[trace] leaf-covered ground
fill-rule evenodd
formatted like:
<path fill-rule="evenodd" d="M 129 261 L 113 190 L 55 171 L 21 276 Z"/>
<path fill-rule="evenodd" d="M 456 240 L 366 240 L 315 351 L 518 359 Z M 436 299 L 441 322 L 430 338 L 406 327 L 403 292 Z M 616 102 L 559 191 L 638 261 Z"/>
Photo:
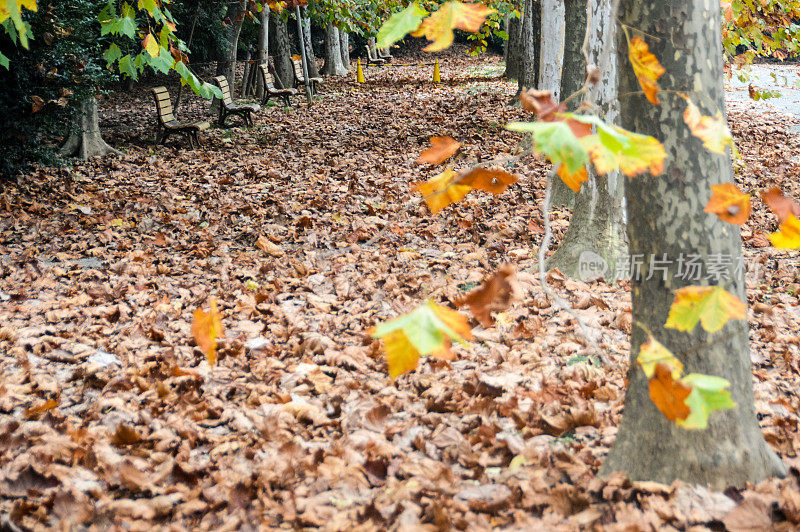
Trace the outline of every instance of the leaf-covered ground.
<path fill-rule="evenodd" d="M 412 184 L 439 172 L 414 161 L 432 136 L 449 135 L 463 144 L 456 165 L 510 155 L 519 138 L 501 125 L 524 114 L 506 105 L 516 86 L 501 80 L 498 60 L 450 54 L 442 60 L 442 85 L 431 84 L 432 66 L 367 69 L 368 84 L 326 80 L 320 102 L 265 108 L 252 128 L 212 129 L 202 150 L 188 150 L 178 138 L 167 147 L 152 148 L 154 113 L 147 87 L 111 95 L 101 108 L 108 140 L 128 153 L 63 169 L 43 168 L 2 184 L 0 202 L 0 530 L 84 527 L 142 530 L 157 528 L 224 530 L 318 528 L 328 530 L 649 529 L 796 529 L 800 524 L 800 474 L 793 466 L 788 478 L 720 494 L 678 482 L 670 486 L 595 476 L 621 420 L 631 307 L 625 285 L 577 282 L 552 273 L 549 281 L 583 316 L 614 367 L 595 367 L 586 360 L 592 354 L 571 317 L 550 304 L 533 273 L 541 232 L 544 165 L 532 160 L 512 166 L 524 178 L 500 197 L 474 192 L 434 218 L 422 205 L 405 209 Z M 797 464 L 800 325 L 798 253 L 774 250 L 765 239 L 777 222 L 758 199 L 754 216 L 742 231 L 751 273 L 748 277 L 756 405 L 766 439 L 790 466 Z M 525 297 L 488 329 L 475 325 L 472 349 L 457 347 L 454 362 L 423 363 L 417 372 L 390 381 L 380 347 L 367 332 L 374 324 L 410 310 L 426 298 L 448 305 L 505 261 L 517 267 Z M 775 185 L 800 198 L 798 140 L 788 129 L 798 123 L 758 105 L 737 102 L 729 112 L 742 157 L 736 179 L 747 190 Z M 192 312 L 216 295 L 226 328 L 218 366 L 211 368 L 191 338 Z M 185 119 L 201 116 L 202 102 L 191 98 L 178 114 Z M 566 230 L 568 212 L 552 214 L 557 235 Z"/>

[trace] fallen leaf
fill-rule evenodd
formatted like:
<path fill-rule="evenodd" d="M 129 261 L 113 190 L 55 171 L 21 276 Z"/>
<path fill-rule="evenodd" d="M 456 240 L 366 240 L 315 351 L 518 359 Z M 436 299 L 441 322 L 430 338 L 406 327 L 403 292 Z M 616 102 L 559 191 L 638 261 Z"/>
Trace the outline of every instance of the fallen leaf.
<path fill-rule="evenodd" d="M 201 308 L 196 309 L 193 316 L 192 329 L 192 333 L 197 344 L 206 355 L 210 365 L 215 365 L 217 359 L 216 354 L 217 340 L 223 333 L 221 318 L 217 308 L 217 299 L 212 297 L 209 304 L 210 308 L 208 314 Z"/>
<path fill-rule="evenodd" d="M 462 145 L 449 136 L 442 136 L 440 137 L 433 137 L 430 139 L 431 147 L 423 151 L 418 158 L 418 163 L 426 163 L 434 165 L 440 164 L 456 154 Z"/>
<path fill-rule="evenodd" d="M 486 328 L 490 327 L 495 323 L 491 312 L 501 312 L 507 309 L 511 303 L 520 299 L 522 295 L 522 290 L 516 278 L 516 270 L 512 264 L 503 264 L 487 279 L 480 286 L 454 302 L 457 307 L 468 306 L 471 312 L 481 325 Z"/>

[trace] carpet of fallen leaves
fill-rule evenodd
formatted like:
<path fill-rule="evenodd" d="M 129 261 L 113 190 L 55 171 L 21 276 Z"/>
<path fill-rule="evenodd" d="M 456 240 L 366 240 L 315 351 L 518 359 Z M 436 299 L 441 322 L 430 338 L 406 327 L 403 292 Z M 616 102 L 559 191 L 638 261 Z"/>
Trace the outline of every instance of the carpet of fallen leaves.
<path fill-rule="evenodd" d="M 411 185 L 439 172 L 414 161 L 432 136 L 449 135 L 463 144 L 456 166 L 510 155 L 519 138 L 501 127 L 524 112 L 506 105 L 516 86 L 501 80 L 498 59 L 449 54 L 442 56 L 442 84 L 431 84 L 431 65 L 367 69 L 365 86 L 346 79 L 327 80 L 315 105 L 269 106 L 258 115 L 254 128 L 211 129 L 200 150 L 189 150 L 179 138 L 153 149 L 155 116 L 147 86 L 113 94 L 101 105 L 107 140 L 127 153 L 61 169 L 41 168 L 1 184 L 0 219 L 0 530 L 59 528 L 174 529 L 487 530 L 492 528 L 570 530 L 794 529 L 800 525 L 798 398 L 800 325 L 798 253 L 771 249 L 766 236 L 777 223 L 758 198 L 743 235 L 750 272 L 748 280 L 756 404 L 765 438 L 791 467 L 789 477 L 720 493 L 682 483 L 632 482 L 619 474 L 600 480 L 595 474 L 615 436 L 622 409 L 631 304 L 625 284 L 582 283 L 551 272 L 550 283 L 578 309 L 616 368 L 596 367 L 586 360 L 592 354 L 572 318 L 549 303 L 534 275 L 546 167 L 535 159 L 512 167 L 523 179 L 500 197 L 476 192 L 434 218 L 422 205 L 407 208 Z M 366 333 L 372 325 L 412 309 L 426 298 L 448 305 L 506 261 L 516 266 L 525 297 L 487 330 L 475 324 L 472 348 L 455 347 L 456 360 L 423 362 L 417 372 L 390 381 L 379 344 Z M 736 167 L 739 184 L 750 191 L 775 185 L 800 198 L 797 124 L 761 104 L 737 104 L 729 111 L 742 158 Z M 192 312 L 217 297 L 225 326 L 217 367 L 210 367 L 191 337 Z M 204 102 L 190 97 L 178 113 L 181 119 L 201 118 Z M 552 217 L 557 237 L 566 229 L 569 213 L 557 210 Z"/>

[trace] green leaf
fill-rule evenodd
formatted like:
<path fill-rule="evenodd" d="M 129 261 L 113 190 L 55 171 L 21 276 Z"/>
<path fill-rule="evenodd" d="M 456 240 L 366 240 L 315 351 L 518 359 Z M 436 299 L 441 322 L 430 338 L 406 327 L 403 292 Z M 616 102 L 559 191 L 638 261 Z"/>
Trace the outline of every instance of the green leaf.
<path fill-rule="evenodd" d="M 523 132 L 532 132 L 536 150 L 548 156 L 552 163 L 564 165 L 570 174 L 576 174 L 589 160 L 588 153 L 567 123 L 560 121 L 553 122 L 512 122 L 506 126 L 508 130 Z"/>
<path fill-rule="evenodd" d="M 170 52 L 164 48 L 160 48 L 159 56 L 153 57 L 145 56 L 149 65 L 155 70 L 167 74 L 172 68 L 175 61 Z"/>
<path fill-rule="evenodd" d="M 692 387 L 692 391 L 685 401 L 691 412 L 686 419 L 676 421 L 677 425 L 687 429 L 703 429 L 707 428 L 709 415 L 715 411 L 732 409 L 737 405 L 731 398 L 730 393 L 727 389 L 730 385 L 729 381 L 721 377 L 692 373 L 682 379 L 683 383 Z"/>
<path fill-rule="evenodd" d="M 157 5 L 155 0 L 139 0 L 138 5 L 139 9 L 144 9 L 151 13 L 157 8 Z"/>
<path fill-rule="evenodd" d="M 118 66 L 120 73 L 124 74 L 135 80 L 139 79 L 137 70 L 134 65 L 133 61 L 130 55 L 128 54 L 119 59 L 119 63 Z"/>
<path fill-rule="evenodd" d="M 9 69 L 10 63 L 9 58 L 6 56 L 1 52 L 0 53 L 0 66 L 5 67 L 3 68 Z"/>
<path fill-rule="evenodd" d="M 116 43 L 112 43 L 109 47 L 104 53 L 103 56 L 107 63 L 107 67 L 111 67 L 114 63 L 122 57 L 122 51 Z"/>
<path fill-rule="evenodd" d="M 402 38 L 407 34 L 417 29 L 420 25 L 423 18 L 429 14 L 426 10 L 421 8 L 417 3 L 412 3 L 404 10 L 394 14 L 382 25 L 377 35 L 376 47 L 380 49 L 387 48 Z"/>

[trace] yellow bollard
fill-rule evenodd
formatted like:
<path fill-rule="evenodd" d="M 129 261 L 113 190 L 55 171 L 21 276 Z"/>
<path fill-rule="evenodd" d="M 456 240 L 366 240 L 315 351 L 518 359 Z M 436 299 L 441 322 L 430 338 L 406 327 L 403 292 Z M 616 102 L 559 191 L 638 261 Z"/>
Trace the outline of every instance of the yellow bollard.
<path fill-rule="evenodd" d="M 365 83 L 365 80 L 363 71 L 360 59 L 358 59 L 357 64 L 357 83 Z"/>
<path fill-rule="evenodd" d="M 440 71 L 438 59 L 436 59 L 434 64 L 433 81 L 435 83 L 439 83 L 441 82 L 440 75 Z"/>

